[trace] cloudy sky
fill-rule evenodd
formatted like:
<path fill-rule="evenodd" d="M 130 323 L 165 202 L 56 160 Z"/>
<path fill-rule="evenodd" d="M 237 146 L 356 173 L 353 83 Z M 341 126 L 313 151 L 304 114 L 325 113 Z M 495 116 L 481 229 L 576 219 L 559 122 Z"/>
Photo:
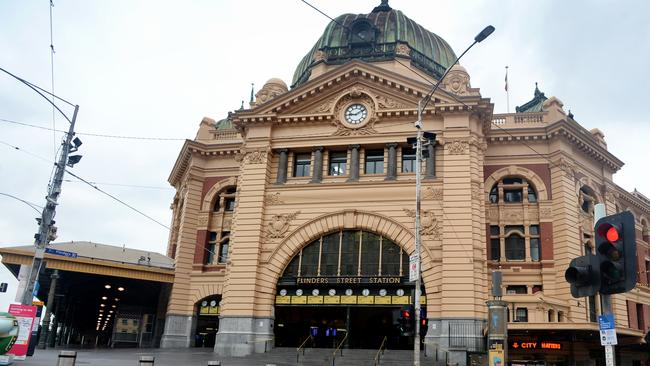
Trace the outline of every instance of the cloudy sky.
<path fill-rule="evenodd" d="M 251 82 L 258 89 L 272 76 L 290 83 L 294 68 L 319 37 L 329 20 L 299 0 L 180 1 L 87 1 L 55 0 L 53 11 L 54 67 L 54 93 L 80 106 L 76 129 L 83 142 L 80 152 L 85 157 L 72 171 L 168 226 L 172 217 L 169 206 L 174 193 L 166 181 L 184 139 L 193 138 L 202 116 L 220 119 L 249 97 Z M 472 86 L 481 88 L 482 95 L 492 99 L 497 113 L 506 111 L 503 67 L 510 65 L 510 109 L 531 99 L 536 81 L 547 95 L 560 98 L 584 127 L 603 130 L 611 152 L 627 163 L 614 180 L 628 191 L 636 188 L 650 197 L 650 183 L 647 179 L 650 129 L 647 116 L 650 79 L 650 3 L 646 1 L 455 1 L 451 0 L 421 1 L 392 0 L 389 4 L 448 41 L 459 54 L 488 23 L 496 27 L 495 33 L 465 56 L 462 63 L 470 73 Z M 12 121 L 53 128 L 52 107 L 37 94 L 8 76 L 0 75 L 0 191 L 42 206 L 53 165 L 33 155 L 52 161 L 62 134 L 6 122 Z M 168 230 L 67 175 L 56 217 L 60 241 L 83 240 L 165 252 Z M 0 66 L 44 88 L 51 89 L 49 1 L 0 1 Z M 36 228 L 36 212 L 21 202 L 0 195 L 0 247 L 32 243 Z M 311 0 L 312 4 L 331 16 L 369 12 L 380 0 Z M 89 136 L 81 133 L 164 138 L 177 140 L 139 140 Z M 68 123 L 58 114 L 55 119 L 56 129 L 68 129 Z M 24 149 L 18 152 L 6 144 Z"/>

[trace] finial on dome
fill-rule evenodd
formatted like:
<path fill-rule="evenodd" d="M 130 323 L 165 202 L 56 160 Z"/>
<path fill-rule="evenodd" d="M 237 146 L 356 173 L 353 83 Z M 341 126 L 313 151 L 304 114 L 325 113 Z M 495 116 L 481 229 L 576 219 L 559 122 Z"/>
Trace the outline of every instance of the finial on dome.
<path fill-rule="evenodd" d="M 392 9 L 388 4 L 388 0 L 381 0 L 381 4 L 373 9 L 372 13 L 381 12 L 386 12 L 392 10 Z"/>

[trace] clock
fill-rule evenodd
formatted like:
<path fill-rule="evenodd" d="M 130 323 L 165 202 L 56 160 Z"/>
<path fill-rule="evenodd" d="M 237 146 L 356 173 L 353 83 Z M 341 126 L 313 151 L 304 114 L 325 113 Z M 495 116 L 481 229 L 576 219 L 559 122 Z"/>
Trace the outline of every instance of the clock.
<path fill-rule="evenodd" d="M 210 303 L 211 308 L 212 307 L 215 307 L 217 304 L 218 303 L 214 300 L 213 299 Z"/>
<path fill-rule="evenodd" d="M 312 295 L 314 296 L 318 296 L 319 294 L 319 290 L 317 289 L 313 289 L 312 291 Z"/>
<path fill-rule="evenodd" d="M 208 304 L 209 303 L 205 300 L 203 301 L 202 301 L 201 305 L 202 307 L 206 307 Z"/>
<path fill-rule="evenodd" d="M 403 296 L 404 294 L 404 290 L 402 289 L 398 289 L 396 292 L 397 295 L 399 296 Z"/>
<path fill-rule="evenodd" d="M 336 295 L 336 290 L 334 289 L 330 289 L 328 293 L 331 297 L 332 296 Z"/>
<path fill-rule="evenodd" d="M 298 296 L 302 296 L 303 294 L 303 290 L 301 289 L 297 289 L 296 291 L 296 295 Z"/>
<path fill-rule="evenodd" d="M 364 296 L 368 296 L 370 292 L 368 289 L 363 289 L 362 291 L 362 295 Z"/>
<path fill-rule="evenodd" d="M 345 293 L 347 296 L 351 296 L 353 293 L 352 289 L 346 289 Z"/>
<path fill-rule="evenodd" d="M 362 104 L 356 103 L 351 105 L 346 108 L 344 116 L 346 121 L 351 124 L 359 124 L 363 122 L 368 116 L 368 109 Z"/>
<path fill-rule="evenodd" d="M 386 296 L 387 292 L 387 290 L 385 289 L 380 289 L 381 290 L 379 292 L 380 296 L 384 297 L 382 296 Z"/>
<path fill-rule="evenodd" d="M 282 296 L 286 296 L 287 294 L 287 290 L 285 289 L 281 289 L 280 291 L 280 295 Z"/>

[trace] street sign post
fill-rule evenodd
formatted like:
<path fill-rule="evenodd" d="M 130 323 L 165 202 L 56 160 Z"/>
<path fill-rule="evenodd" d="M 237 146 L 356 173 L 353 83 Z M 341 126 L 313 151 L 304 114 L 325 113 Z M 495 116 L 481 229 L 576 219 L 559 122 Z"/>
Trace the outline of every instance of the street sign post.
<path fill-rule="evenodd" d="M 55 249 L 48 247 L 46 248 L 45 249 L 45 253 L 50 254 L 62 256 L 70 258 L 77 258 L 77 253 L 66 251 Z"/>
<path fill-rule="evenodd" d="M 617 345 L 617 338 L 615 328 L 615 323 L 614 319 L 613 314 L 605 314 L 598 317 L 599 321 L 600 338 L 602 346 L 608 346 Z"/>
<path fill-rule="evenodd" d="M 412 282 L 417 280 L 419 276 L 419 259 L 417 255 L 413 255 L 409 257 L 409 282 Z"/>

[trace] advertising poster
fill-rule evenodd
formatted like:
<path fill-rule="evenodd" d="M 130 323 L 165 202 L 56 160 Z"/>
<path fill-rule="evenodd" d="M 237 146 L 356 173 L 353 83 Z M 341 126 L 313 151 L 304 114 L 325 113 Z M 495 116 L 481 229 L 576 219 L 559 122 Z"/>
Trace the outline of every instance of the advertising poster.
<path fill-rule="evenodd" d="M 493 349 L 489 350 L 489 366 L 504 366 L 504 351 L 501 349 Z"/>
<path fill-rule="evenodd" d="M 11 304 L 9 308 L 9 313 L 13 315 L 17 318 L 19 331 L 18 332 L 18 336 L 15 343 L 9 352 L 6 353 L 9 355 L 13 355 L 15 360 L 25 360 L 28 349 L 29 342 L 32 332 L 32 328 L 34 324 L 37 310 L 36 306 L 16 304 Z"/>

